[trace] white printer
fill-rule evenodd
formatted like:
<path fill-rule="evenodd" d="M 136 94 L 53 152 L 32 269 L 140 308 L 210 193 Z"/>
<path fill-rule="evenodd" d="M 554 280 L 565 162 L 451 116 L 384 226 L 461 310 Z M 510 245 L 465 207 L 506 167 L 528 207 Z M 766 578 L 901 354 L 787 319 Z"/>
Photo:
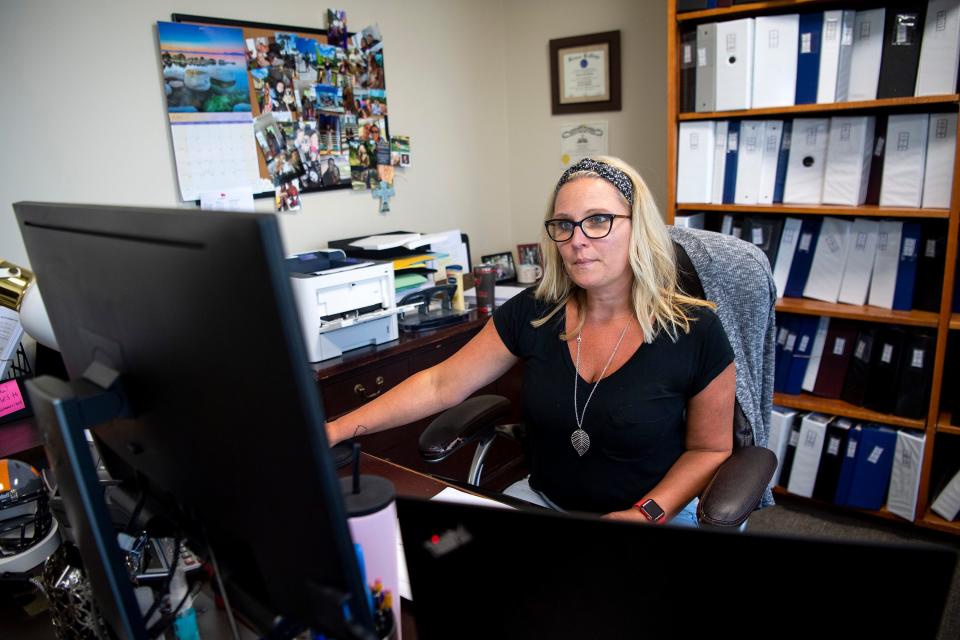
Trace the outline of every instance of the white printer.
<path fill-rule="evenodd" d="M 346 351 L 364 346 L 381 344 L 398 338 L 397 314 L 416 307 L 416 304 L 397 309 L 395 298 L 394 271 L 392 263 L 347 258 L 341 250 L 319 250 L 292 256 L 286 260 L 306 346 L 309 361 L 316 362 L 339 356 Z"/>

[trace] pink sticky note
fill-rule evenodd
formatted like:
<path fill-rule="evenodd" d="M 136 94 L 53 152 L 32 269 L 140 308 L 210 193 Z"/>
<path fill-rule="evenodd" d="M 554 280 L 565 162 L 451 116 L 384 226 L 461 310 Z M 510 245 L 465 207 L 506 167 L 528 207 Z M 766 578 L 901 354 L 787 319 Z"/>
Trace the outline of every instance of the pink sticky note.
<path fill-rule="evenodd" d="M 10 380 L 0 383 L 0 417 L 6 416 L 21 410 L 25 408 L 25 403 L 16 380 Z"/>

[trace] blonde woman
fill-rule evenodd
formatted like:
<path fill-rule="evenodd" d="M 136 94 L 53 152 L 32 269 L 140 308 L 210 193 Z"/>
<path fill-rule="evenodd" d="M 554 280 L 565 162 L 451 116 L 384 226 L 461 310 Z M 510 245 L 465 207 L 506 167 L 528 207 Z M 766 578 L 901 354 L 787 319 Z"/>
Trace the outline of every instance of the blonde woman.
<path fill-rule="evenodd" d="M 412 422 L 456 405 L 506 372 L 520 359 L 524 360 L 523 408 L 529 441 L 531 476 L 506 490 L 508 494 L 554 509 L 602 513 L 611 518 L 696 525 L 696 498 L 732 450 L 735 374 L 732 349 L 711 305 L 677 290 L 674 248 L 647 186 L 633 168 L 616 158 L 602 157 L 585 159 L 564 172 L 551 196 L 544 225 L 544 276 L 539 286 L 506 302 L 475 338 L 443 363 L 415 375 L 375 401 L 327 425 L 331 442 Z"/>

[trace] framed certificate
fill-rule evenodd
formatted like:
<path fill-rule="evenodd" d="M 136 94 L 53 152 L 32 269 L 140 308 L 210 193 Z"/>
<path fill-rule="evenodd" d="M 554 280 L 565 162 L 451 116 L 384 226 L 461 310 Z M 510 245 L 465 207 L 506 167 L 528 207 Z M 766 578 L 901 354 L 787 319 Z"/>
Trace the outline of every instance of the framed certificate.
<path fill-rule="evenodd" d="M 581 113 L 599 111 L 617 111 L 621 109 L 620 56 L 620 31 L 607 32 L 550 40 L 551 88 L 552 114 Z"/>

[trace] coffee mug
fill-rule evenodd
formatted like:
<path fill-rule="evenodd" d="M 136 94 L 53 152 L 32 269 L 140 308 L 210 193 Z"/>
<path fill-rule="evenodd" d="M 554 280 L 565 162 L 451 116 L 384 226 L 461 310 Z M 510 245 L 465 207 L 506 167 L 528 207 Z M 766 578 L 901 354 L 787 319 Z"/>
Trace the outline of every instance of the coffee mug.
<path fill-rule="evenodd" d="M 543 274 L 543 270 L 539 265 L 533 264 L 519 264 L 517 271 L 517 277 L 518 283 L 525 284 L 530 284 L 539 280 Z"/>

